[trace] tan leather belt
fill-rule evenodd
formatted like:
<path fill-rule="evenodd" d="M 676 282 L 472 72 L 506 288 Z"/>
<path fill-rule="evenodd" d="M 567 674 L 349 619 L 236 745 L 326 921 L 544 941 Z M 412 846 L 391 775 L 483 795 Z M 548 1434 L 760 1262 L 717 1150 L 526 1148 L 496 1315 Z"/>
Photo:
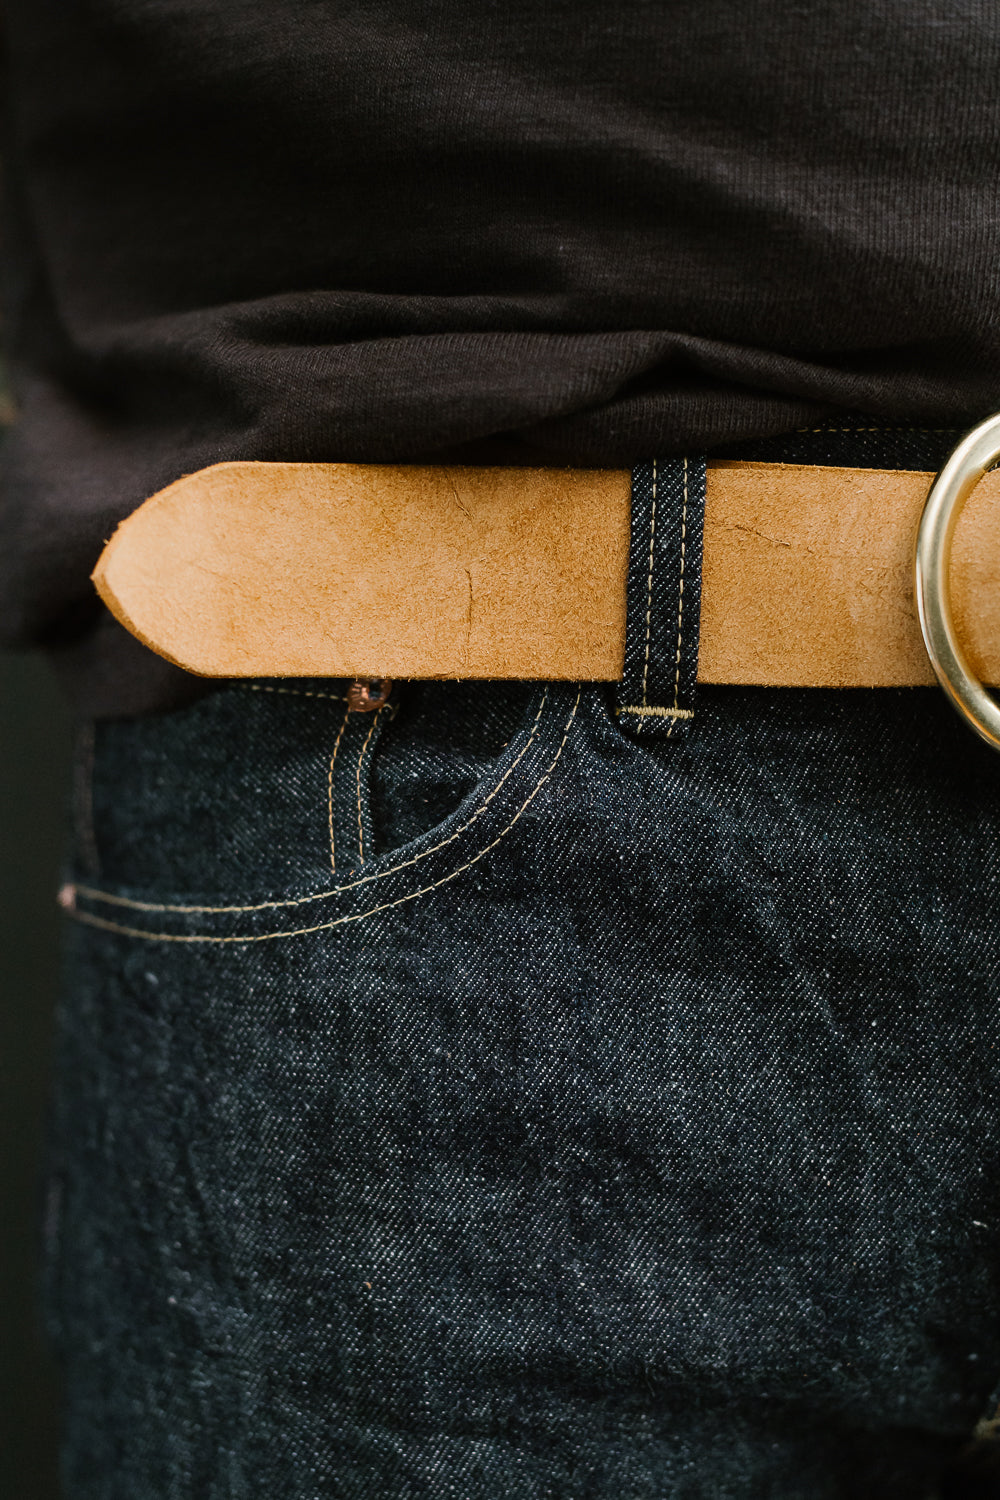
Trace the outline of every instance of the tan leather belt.
<path fill-rule="evenodd" d="M 99 593 L 116 617 L 153 650 L 192 672 L 211 677 L 265 676 L 617 680 L 623 673 L 631 479 L 627 471 L 376 466 L 234 462 L 199 471 L 155 495 L 117 529 L 93 574 Z M 753 463 L 710 464 L 705 517 L 699 681 L 712 683 L 842 687 L 930 684 L 935 680 L 922 643 L 913 596 L 913 545 L 931 475 L 913 472 Z M 981 679 L 1000 683 L 1000 474 L 991 473 L 975 488 L 959 520 L 953 551 L 953 604 L 957 633 Z"/>

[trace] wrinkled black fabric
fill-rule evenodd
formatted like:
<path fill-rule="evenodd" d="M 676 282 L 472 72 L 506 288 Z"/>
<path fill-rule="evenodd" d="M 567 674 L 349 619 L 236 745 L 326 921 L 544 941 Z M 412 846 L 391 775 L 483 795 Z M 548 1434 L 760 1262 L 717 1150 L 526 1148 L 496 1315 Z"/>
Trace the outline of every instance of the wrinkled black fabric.
<path fill-rule="evenodd" d="M 965 729 L 937 689 L 824 691 L 701 687 L 682 740 L 624 733 L 612 686 L 408 683 L 377 716 L 348 715 L 341 682 L 235 684 L 174 715 L 104 724 L 82 745 L 76 785 L 76 904 L 62 1012 L 49 1236 L 50 1307 L 67 1379 L 67 1500 L 462 1497 L 471 1500 L 939 1500 L 992 1495 L 1000 1356 L 1000 854 L 1000 776 L 996 756 Z M 801 437 L 783 453 L 878 462 L 876 434 Z M 882 462 L 923 468 L 949 436 L 913 433 L 884 443 Z M 651 631 L 653 650 L 670 653 L 671 634 Z"/>
<path fill-rule="evenodd" d="M 214 461 L 233 458 L 404 461 L 433 458 L 623 466 L 864 412 L 881 423 L 964 426 L 1000 405 L 996 243 L 1000 14 L 985 0 L 844 0 L 838 4 L 692 0 L 622 5 L 585 0 L 328 4 L 313 0 L 12 0 L 4 7 L 9 60 L 7 301 L 21 418 L 6 447 L 0 558 L 0 625 L 4 639 L 73 643 L 96 628 L 87 575 L 115 522 L 163 484 Z M 65 661 L 84 698 L 103 709 L 148 708 L 178 690 L 104 628 Z"/>

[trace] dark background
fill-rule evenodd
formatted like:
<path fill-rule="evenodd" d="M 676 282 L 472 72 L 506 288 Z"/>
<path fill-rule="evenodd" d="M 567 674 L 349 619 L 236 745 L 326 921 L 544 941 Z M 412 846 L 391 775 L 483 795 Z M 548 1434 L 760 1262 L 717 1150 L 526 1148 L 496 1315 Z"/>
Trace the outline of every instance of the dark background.
<path fill-rule="evenodd" d="M 56 1500 L 56 1380 L 40 1329 L 38 1273 L 41 1161 L 49 1067 L 52 1006 L 58 975 L 59 917 L 54 898 L 58 886 L 71 733 L 68 715 L 45 663 L 36 657 L 0 656 L 0 1274 L 0 1493 L 23 1500 Z"/>

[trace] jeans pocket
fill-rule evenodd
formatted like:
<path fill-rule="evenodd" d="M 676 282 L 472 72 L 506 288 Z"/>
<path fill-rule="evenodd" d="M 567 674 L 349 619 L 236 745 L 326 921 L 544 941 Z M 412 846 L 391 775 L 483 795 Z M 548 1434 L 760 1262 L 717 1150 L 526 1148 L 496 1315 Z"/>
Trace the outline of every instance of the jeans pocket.
<path fill-rule="evenodd" d="M 435 889 L 480 860 L 517 824 L 549 780 L 577 717 L 578 688 L 514 683 L 412 683 L 375 714 L 348 713 L 344 685 L 248 683 L 225 689 L 176 715 L 102 726 L 98 734 L 94 799 L 101 858 L 100 887 L 80 868 L 74 911 L 85 922 L 127 935 L 177 941 L 240 942 L 310 932 L 380 912 Z"/>
<path fill-rule="evenodd" d="M 518 682 L 416 682 L 405 685 L 374 753 L 369 758 L 365 780 L 369 831 L 365 854 L 369 860 L 422 839 L 444 823 L 464 800 L 489 783 L 505 752 L 525 726 L 531 703 L 540 697 L 537 685 Z"/>
<path fill-rule="evenodd" d="M 331 748 L 327 779 L 327 817 L 331 874 L 341 876 L 432 834 L 476 788 L 488 782 L 503 753 L 517 735 L 538 689 L 532 684 L 505 681 L 468 683 L 423 681 L 398 686 L 385 706 L 369 714 L 345 711 Z"/>

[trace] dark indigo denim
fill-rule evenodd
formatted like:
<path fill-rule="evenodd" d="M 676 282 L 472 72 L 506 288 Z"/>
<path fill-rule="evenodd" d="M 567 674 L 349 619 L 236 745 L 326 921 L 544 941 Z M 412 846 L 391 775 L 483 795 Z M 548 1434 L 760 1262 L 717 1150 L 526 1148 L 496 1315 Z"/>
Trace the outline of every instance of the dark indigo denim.
<path fill-rule="evenodd" d="M 378 717 L 346 716 L 342 683 L 236 685 L 171 716 L 99 727 L 91 786 L 80 776 L 77 903 L 62 1016 L 50 1233 L 50 1307 L 67 1375 L 66 1492 L 70 1500 L 418 1500 L 819 1500 L 934 1496 L 944 1466 L 995 1406 L 1000 1369 L 1000 759 L 964 729 L 937 690 L 821 691 L 703 688 L 683 738 L 639 738 L 620 727 L 613 686 L 404 685 Z M 933 467 L 948 436 L 814 434 L 767 456 Z"/>
<path fill-rule="evenodd" d="M 630 552 L 628 572 L 626 637 L 623 675 L 616 694 L 615 710 L 621 729 L 638 737 L 683 738 L 693 719 L 699 647 L 701 565 L 706 483 L 706 460 L 684 458 L 641 465 L 632 471 Z"/>

